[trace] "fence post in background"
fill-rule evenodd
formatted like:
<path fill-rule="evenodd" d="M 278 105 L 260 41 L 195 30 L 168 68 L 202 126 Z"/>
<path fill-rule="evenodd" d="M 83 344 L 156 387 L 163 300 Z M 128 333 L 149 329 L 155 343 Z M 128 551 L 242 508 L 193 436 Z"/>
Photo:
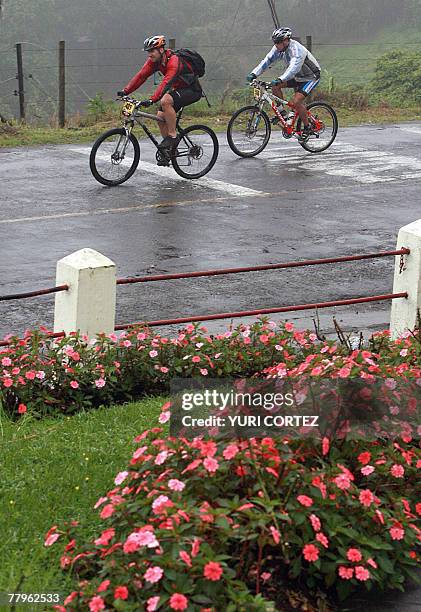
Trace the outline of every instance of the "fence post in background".
<path fill-rule="evenodd" d="M 17 42 L 16 46 L 17 60 L 17 75 L 18 85 L 19 107 L 19 112 L 20 120 L 25 122 L 25 110 L 24 87 L 23 62 L 22 53 L 22 44 Z"/>
<path fill-rule="evenodd" d="M 59 69 L 58 73 L 59 77 L 58 94 L 58 123 L 60 128 L 65 128 L 65 41 L 59 41 L 59 55 L 58 59 L 59 63 Z"/>
<path fill-rule="evenodd" d="M 57 285 L 67 284 L 69 289 L 56 294 L 55 303 L 54 331 L 70 333 L 78 330 L 91 338 L 102 332 L 109 334 L 114 332 L 115 324 L 116 292 L 116 265 L 110 259 L 90 248 L 84 248 L 58 261 L 57 265 L 56 280 Z"/>
<path fill-rule="evenodd" d="M 307 35 L 306 38 L 306 47 L 311 53 L 312 51 L 312 37 L 311 35 Z"/>
<path fill-rule="evenodd" d="M 170 38 L 169 41 L 168 45 L 169 49 L 174 50 L 176 49 L 176 39 L 174 38 Z"/>
<path fill-rule="evenodd" d="M 413 331 L 416 327 L 419 320 L 419 314 L 421 311 L 421 219 L 420 219 L 400 229 L 397 243 L 398 249 L 407 248 L 411 251 L 409 255 L 405 256 L 406 260 L 401 259 L 400 255 L 396 257 L 395 265 L 394 286 L 394 293 L 403 292 L 408 292 L 408 299 L 397 299 L 392 302 L 390 330 L 393 339 L 400 337 L 405 331 L 409 330 Z"/>

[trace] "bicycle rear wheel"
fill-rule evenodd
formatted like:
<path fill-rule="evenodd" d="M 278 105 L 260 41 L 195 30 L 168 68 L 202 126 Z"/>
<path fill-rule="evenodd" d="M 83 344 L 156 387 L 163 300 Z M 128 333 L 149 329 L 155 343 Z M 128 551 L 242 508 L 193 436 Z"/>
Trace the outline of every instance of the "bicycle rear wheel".
<path fill-rule="evenodd" d="M 197 179 L 207 174 L 213 167 L 217 161 L 219 150 L 219 145 L 217 137 L 213 130 L 206 126 L 202 125 L 193 125 L 180 130 L 176 152 L 172 155 L 171 159 L 174 170 L 181 176 L 188 179 Z"/>
<path fill-rule="evenodd" d="M 124 128 L 114 128 L 101 135 L 93 145 L 90 156 L 90 168 L 92 173 L 96 180 L 102 184 L 109 186 L 116 186 L 125 182 L 133 175 L 139 163 L 140 157 L 140 147 L 137 139 L 132 133 L 128 138 Z"/>
<path fill-rule="evenodd" d="M 336 138 L 338 129 L 338 121 L 336 113 L 332 107 L 326 103 L 322 102 L 313 102 L 307 107 L 311 114 L 310 120 L 313 132 L 306 141 L 299 143 L 304 149 L 312 153 L 319 153 L 324 151 L 330 147 Z M 297 122 L 297 132 L 302 131 L 302 122 L 300 118 Z"/>
<path fill-rule="evenodd" d="M 263 151 L 267 145 L 269 141 L 271 133 L 271 126 L 268 115 L 256 106 L 251 105 L 241 108 L 234 113 L 229 122 L 227 129 L 227 137 L 228 143 L 233 152 L 242 157 L 247 158 L 254 157 Z"/>

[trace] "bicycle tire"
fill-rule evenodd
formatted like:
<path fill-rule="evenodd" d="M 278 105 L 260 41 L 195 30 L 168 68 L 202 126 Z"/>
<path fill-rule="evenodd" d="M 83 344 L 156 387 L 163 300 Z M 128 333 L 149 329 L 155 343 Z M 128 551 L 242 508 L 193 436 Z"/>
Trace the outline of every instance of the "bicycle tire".
<path fill-rule="evenodd" d="M 262 152 L 266 147 L 270 139 L 271 133 L 271 124 L 268 116 L 265 111 L 261 110 L 255 105 L 250 105 L 238 109 L 232 116 L 227 127 L 227 137 L 228 143 L 232 151 L 237 155 L 244 158 L 250 158 L 255 156 Z M 234 142 L 233 133 L 233 126 L 236 119 L 243 113 L 248 111 L 257 111 L 264 121 L 266 129 L 266 133 L 263 142 L 256 150 L 249 152 L 240 150 Z"/>
<path fill-rule="evenodd" d="M 312 148 L 308 146 L 307 142 L 299 142 L 302 148 L 311 153 L 315 154 L 320 153 L 328 149 L 332 145 L 336 138 L 339 126 L 338 121 L 337 115 L 333 107 L 325 102 L 321 101 L 317 101 L 308 105 L 307 108 L 309 111 L 313 108 L 318 107 L 324 108 L 328 110 L 332 116 L 333 122 L 333 131 L 331 139 L 327 145 L 317 150 L 313 150 Z M 301 132 L 301 118 L 297 122 L 296 130 Z"/>
<path fill-rule="evenodd" d="M 188 179 L 198 179 L 208 174 L 215 164 L 219 154 L 219 143 L 215 132 L 207 126 L 198 124 L 196 125 L 191 125 L 184 129 L 180 128 L 178 142 L 178 147 L 185 136 L 194 131 L 201 130 L 199 131 L 206 132 L 210 137 L 213 144 L 213 151 L 211 159 L 208 165 L 204 169 L 199 172 L 193 173 L 186 172 L 183 166 L 181 168 L 176 154 L 171 157 L 172 165 L 177 174 L 182 177 Z"/>
<path fill-rule="evenodd" d="M 95 179 L 100 183 L 107 186 L 116 186 L 121 184 L 128 180 L 135 172 L 138 166 L 140 158 L 140 144 L 132 132 L 130 135 L 130 140 L 134 149 L 134 160 L 127 173 L 122 177 L 116 180 L 107 179 L 106 177 L 102 176 L 97 167 L 96 162 L 96 156 L 99 148 L 104 141 L 111 136 L 116 135 L 124 136 L 126 132 L 124 128 L 114 128 L 103 133 L 95 142 L 90 153 L 90 169 Z"/>

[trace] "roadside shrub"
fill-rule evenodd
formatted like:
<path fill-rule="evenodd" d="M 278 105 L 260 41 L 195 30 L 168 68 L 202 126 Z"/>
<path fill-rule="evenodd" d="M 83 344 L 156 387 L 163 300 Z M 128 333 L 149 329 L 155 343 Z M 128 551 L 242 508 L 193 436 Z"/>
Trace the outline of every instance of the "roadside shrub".
<path fill-rule="evenodd" d="M 276 323 L 263 319 L 249 325 L 241 325 L 222 334 L 210 335 L 204 327 L 189 325 L 172 338 L 162 336 L 147 328 L 133 328 L 119 336 L 115 334 L 101 335 L 91 341 L 77 333 L 58 340 L 51 338 L 45 330 L 28 333 L 24 339 L 9 338 L 10 346 L 0 349 L 0 403 L 11 418 L 16 418 L 28 411 L 38 417 L 49 414 L 69 414 L 82 410 L 138 398 L 146 394 L 168 392 L 171 379 L 178 377 L 247 378 L 278 363 L 289 372 L 304 361 L 309 367 L 314 359 L 324 367 L 327 355 L 334 367 L 344 364 L 352 376 L 358 376 L 371 359 L 373 372 L 378 377 L 421 378 L 420 360 L 421 352 L 421 341 L 419 332 L 392 341 L 387 332 L 374 335 L 370 341 L 370 350 L 353 351 L 344 345 L 338 345 L 333 341 L 319 342 L 316 335 L 309 331 L 297 331 L 291 323 Z"/>
<path fill-rule="evenodd" d="M 421 507 L 417 485 L 421 463 L 421 450 L 411 438 L 394 442 L 357 440 L 322 440 L 271 438 L 226 441 L 197 438 L 191 441 L 181 438 L 168 438 L 161 428 L 144 432 L 135 439 L 138 445 L 125 469 L 116 476 L 114 488 L 101 497 L 95 505 L 103 522 L 103 527 L 91 543 L 79 542 L 78 525 L 74 522 L 52 527 L 44 539 L 47 547 L 59 540 L 66 544 L 61 561 L 62 569 L 73 572 L 76 583 L 75 589 L 57 610 L 182 610 L 207 612 L 283 609 L 288 590 L 295 585 L 316 596 L 320 588 L 343 599 L 362 586 L 401 589 L 408 578 L 415 578 L 420 559 Z M 168 403 L 162 407 L 160 422 L 165 423 L 170 416 Z"/>
<path fill-rule="evenodd" d="M 396 102 L 403 103 L 407 102 L 414 103 L 421 103 L 421 56 L 419 52 L 411 52 L 399 50 L 393 50 L 378 58 L 375 70 L 375 75 L 372 81 L 373 91 L 379 95 L 381 99 L 387 98 Z"/>

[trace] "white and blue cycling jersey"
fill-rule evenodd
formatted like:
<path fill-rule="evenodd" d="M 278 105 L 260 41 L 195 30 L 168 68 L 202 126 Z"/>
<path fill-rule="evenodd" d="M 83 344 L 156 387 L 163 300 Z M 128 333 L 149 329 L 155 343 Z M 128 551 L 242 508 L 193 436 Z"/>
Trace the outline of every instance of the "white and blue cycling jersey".
<path fill-rule="evenodd" d="M 279 79 L 284 82 L 294 79 L 298 82 L 316 81 L 320 79 L 320 65 L 314 56 L 302 44 L 292 38 L 289 45 L 286 50 L 281 52 L 274 46 L 266 56 L 252 72 L 255 76 L 259 76 L 276 61 L 282 60 L 286 66 L 286 69 Z"/>

